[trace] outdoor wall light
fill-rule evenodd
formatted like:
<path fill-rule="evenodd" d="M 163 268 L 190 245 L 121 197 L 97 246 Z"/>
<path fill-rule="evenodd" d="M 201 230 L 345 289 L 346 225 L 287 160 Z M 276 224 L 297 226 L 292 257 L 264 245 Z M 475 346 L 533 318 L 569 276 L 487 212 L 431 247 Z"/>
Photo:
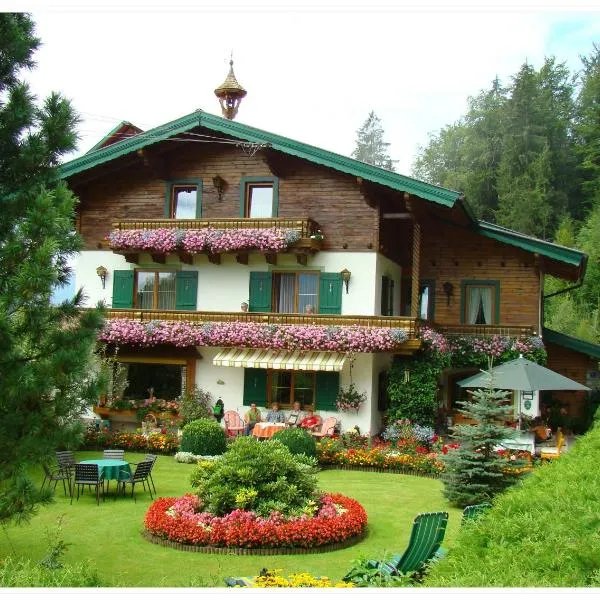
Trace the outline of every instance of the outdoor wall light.
<path fill-rule="evenodd" d="M 447 306 L 450 306 L 450 301 L 451 297 L 453 294 L 454 287 L 452 283 L 449 281 L 447 281 L 443 283 L 443 290 L 447 298 Z"/>
<path fill-rule="evenodd" d="M 226 181 L 219 175 L 215 175 L 212 179 L 213 184 L 217 193 L 219 201 L 222 201 L 223 195 L 228 185 Z"/>
<path fill-rule="evenodd" d="M 351 276 L 351 272 L 347 269 L 345 267 L 340 273 L 340 274 L 345 285 L 347 295 L 348 293 L 348 287 Z"/>
<path fill-rule="evenodd" d="M 108 271 L 104 266 L 101 266 L 97 267 L 96 272 L 100 279 L 102 284 L 102 288 L 105 289 L 106 278 L 108 273 Z"/>

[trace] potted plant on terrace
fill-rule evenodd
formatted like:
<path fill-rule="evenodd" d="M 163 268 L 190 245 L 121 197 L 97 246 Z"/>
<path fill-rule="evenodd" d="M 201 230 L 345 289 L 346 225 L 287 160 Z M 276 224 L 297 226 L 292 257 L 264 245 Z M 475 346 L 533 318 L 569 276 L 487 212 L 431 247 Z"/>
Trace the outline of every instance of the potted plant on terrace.
<path fill-rule="evenodd" d="M 363 403 L 366 402 L 367 397 L 365 392 L 359 392 L 352 382 L 346 387 L 341 387 L 336 398 L 336 406 L 338 411 L 345 412 L 349 412 L 354 410 L 358 413 Z"/>

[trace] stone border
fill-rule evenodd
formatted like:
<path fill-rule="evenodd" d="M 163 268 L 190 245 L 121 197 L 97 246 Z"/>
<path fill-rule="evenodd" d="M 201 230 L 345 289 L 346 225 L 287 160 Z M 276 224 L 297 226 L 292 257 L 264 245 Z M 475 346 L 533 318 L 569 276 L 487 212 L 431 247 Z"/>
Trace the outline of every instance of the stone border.
<path fill-rule="evenodd" d="M 360 471 L 367 472 L 388 473 L 410 475 L 434 479 L 440 479 L 444 472 L 436 473 L 422 473 L 407 469 L 390 468 L 366 466 L 354 465 L 349 465 L 329 464 L 323 465 L 319 464 L 320 470 L 337 470 Z"/>
<path fill-rule="evenodd" d="M 145 529 L 140 533 L 147 541 L 161 546 L 189 552 L 197 552 L 207 554 L 236 555 L 284 555 L 325 553 L 347 548 L 360 542 L 368 536 L 367 526 L 361 534 L 336 543 L 307 548 L 292 548 L 286 547 L 264 548 L 217 547 L 211 546 L 202 546 L 175 542 L 158 536 Z"/>

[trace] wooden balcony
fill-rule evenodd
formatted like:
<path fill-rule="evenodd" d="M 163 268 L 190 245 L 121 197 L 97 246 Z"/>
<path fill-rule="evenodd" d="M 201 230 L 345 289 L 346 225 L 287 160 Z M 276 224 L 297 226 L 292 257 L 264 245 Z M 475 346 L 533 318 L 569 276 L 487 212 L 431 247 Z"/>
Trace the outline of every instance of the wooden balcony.
<path fill-rule="evenodd" d="M 296 218 L 235 218 L 213 219 L 126 219 L 118 221 L 112 223 L 112 229 L 121 231 L 130 230 L 150 230 L 163 229 L 200 230 L 209 228 L 221 230 L 252 229 L 292 229 L 299 232 L 300 238 L 296 243 L 282 251 L 276 252 L 250 251 L 246 250 L 228 252 L 236 255 L 237 262 L 248 265 L 248 254 L 253 253 L 259 253 L 264 255 L 268 264 L 277 264 L 277 254 L 286 253 L 295 255 L 298 263 L 303 265 L 307 265 L 307 256 L 321 250 L 323 237 L 320 232 L 318 223 L 307 217 Z M 172 254 L 177 255 L 182 262 L 189 264 L 193 264 L 193 254 L 183 251 L 176 251 L 171 253 L 155 252 L 148 250 L 114 249 L 114 253 L 123 255 L 129 263 L 138 263 L 141 251 L 150 253 L 154 261 L 163 264 L 167 255 Z M 210 262 L 216 264 L 221 264 L 221 254 L 212 254 L 206 251 L 201 253 L 207 255 Z"/>
<path fill-rule="evenodd" d="M 433 328 L 448 337 L 468 336 L 472 337 L 485 338 L 492 337 L 497 335 L 505 337 L 520 338 L 531 337 L 537 335 L 536 330 L 533 326 L 495 325 L 470 325 L 463 324 L 450 326 L 444 325 L 432 325 Z"/>
<path fill-rule="evenodd" d="M 144 322 L 155 321 L 181 321 L 191 323 L 222 322 L 247 322 L 271 325 L 290 325 L 309 326 L 313 325 L 332 326 L 356 326 L 378 328 L 397 328 L 405 330 L 409 338 L 397 353 L 402 354 L 411 354 L 422 346 L 417 336 L 418 330 L 418 320 L 410 317 L 396 317 L 349 315 L 335 315 L 271 313 L 222 312 L 200 311 L 154 310 L 118 309 L 107 309 L 106 319 L 130 319 Z"/>

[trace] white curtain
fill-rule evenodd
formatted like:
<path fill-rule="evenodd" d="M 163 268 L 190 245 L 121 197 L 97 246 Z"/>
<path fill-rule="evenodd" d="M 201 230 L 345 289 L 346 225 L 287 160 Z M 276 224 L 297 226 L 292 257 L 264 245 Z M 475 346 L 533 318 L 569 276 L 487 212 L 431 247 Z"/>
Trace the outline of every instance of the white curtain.
<path fill-rule="evenodd" d="M 280 275 L 279 300 L 278 312 L 285 313 L 294 313 L 295 281 L 295 274 L 291 273 L 285 273 Z"/>
<path fill-rule="evenodd" d="M 476 324 L 479 311 L 481 303 L 481 288 L 475 287 L 469 287 L 468 315 L 467 316 L 468 324 Z"/>
<path fill-rule="evenodd" d="M 481 304 L 483 309 L 483 313 L 485 321 L 485 324 L 489 325 L 492 324 L 492 289 L 489 287 L 483 287 L 479 288 L 480 292 Z"/>

